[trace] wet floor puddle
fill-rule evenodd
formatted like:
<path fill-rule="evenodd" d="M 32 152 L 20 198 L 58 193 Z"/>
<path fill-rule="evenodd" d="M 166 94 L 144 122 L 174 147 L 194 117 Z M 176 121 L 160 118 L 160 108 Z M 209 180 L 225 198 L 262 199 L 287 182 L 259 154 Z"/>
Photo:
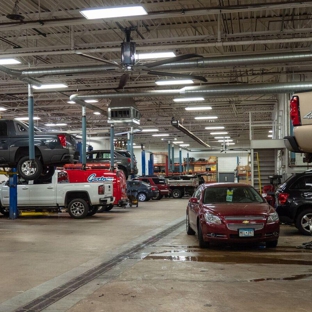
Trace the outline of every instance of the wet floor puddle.
<path fill-rule="evenodd" d="M 305 265 L 312 265 L 311 250 L 305 250 L 286 247 L 288 248 L 279 247 L 275 249 L 244 248 L 234 249 L 223 248 L 203 250 L 197 247 L 191 246 L 179 246 L 181 247 L 175 246 L 170 249 L 167 245 L 165 250 L 163 250 L 152 252 L 143 259 L 148 260 L 180 261 L 185 262 L 201 262 L 224 263 L 249 264 L 282 264 Z"/>

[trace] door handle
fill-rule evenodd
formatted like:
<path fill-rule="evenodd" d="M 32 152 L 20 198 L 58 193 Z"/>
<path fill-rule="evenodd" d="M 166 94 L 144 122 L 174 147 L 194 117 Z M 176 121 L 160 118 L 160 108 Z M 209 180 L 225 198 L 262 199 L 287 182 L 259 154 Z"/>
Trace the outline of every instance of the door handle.
<path fill-rule="evenodd" d="M 52 185 L 51 187 L 47 187 L 47 189 L 53 189 Z"/>

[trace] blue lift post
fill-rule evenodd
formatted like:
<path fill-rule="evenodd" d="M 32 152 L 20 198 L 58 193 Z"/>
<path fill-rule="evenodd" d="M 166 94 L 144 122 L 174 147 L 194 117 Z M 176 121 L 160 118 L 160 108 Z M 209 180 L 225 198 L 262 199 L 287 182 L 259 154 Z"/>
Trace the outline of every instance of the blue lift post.
<path fill-rule="evenodd" d="M 154 156 L 152 152 L 150 152 L 150 159 L 148 163 L 148 169 L 149 175 L 153 175 L 154 173 Z"/>
<path fill-rule="evenodd" d="M 169 140 L 168 143 L 168 174 L 171 170 L 171 165 L 170 167 L 171 161 L 171 157 L 170 156 L 171 152 L 170 154 L 171 150 L 171 145 Z"/>
<path fill-rule="evenodd" d="M 180 147 L 179 150 L 179 173 L 182 173 L 182 151 Z"/>
<path fill-rule="evenodd" d="M 12 170 L 12 174 L 10 174 L 9 179 L 9 190 L 10 194 L 9 217 L 11 219 L 16 219 L 18 215 L 17 204 L 17 173 L 16 168 L 13 168 Z"/>
<path fill-rule="evenodd" d="M 175 166 L 174 159 L 174 144 L 172 144 L 172 172 L 174 173 Z"/>
<path fill-rule="evenodd" d="M 145 170 L 145 161 L 146 163 L 145 155 L 145 151 L 143 148 L 141 152 L 142 169 L 142 176 L 145 176 L 146 171 Z"/>

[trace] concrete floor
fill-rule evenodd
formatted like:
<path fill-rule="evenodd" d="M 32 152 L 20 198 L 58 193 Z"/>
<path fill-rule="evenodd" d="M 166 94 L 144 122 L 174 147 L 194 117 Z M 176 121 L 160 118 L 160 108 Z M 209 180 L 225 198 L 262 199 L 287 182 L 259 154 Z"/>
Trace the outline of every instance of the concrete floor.
<path fill-rule="evenodd" d="M 161 199 L 163 200 L 140 203 L 138 208 L 114 208 L 108 213 L 99 214 L 82 220 L 71 219 L 66 213 L 48 217 L 22 217 L 16 220 L 9 220 L 0 216 L 0 259 L 1 263 L 0 276 L 0 312 L 23 311 L 75 312 L 96 311 L 214 311 L 218 312 L 235 311 L 312 311 L 311 281 L 312 277 L 312 250 L 295 248 L 312 239 L 298 234 L 295 228 L 283 225 L 278 247 L 274 250 L 255 247 L 212 247 L 206 250 L 199 249 L 196 237 L 187 235 L 183 224 L 168 235 L 130 255 L 90 281 L 44 309 L 36 308 L 26 309 L 25 304 L 54 290 L 139 244 L 167 228 L 184 220 L 187 199 Z"/>

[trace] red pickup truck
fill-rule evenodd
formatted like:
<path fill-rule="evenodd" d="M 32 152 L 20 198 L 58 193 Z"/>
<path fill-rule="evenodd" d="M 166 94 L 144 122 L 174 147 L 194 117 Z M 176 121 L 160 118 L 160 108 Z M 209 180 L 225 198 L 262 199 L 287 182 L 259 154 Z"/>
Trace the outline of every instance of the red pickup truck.
<path fill-rule="evenodd" d="M 120 207 L 128 205 L 129 201 L 127 194 L 127 188 L 126 179 L 124 174 L 122 170 L 116 169 L 112 173 L 109 169 L 109 165 L 97 164 L 88 164 L 87 162 L 85 170 L 81 170 L 83 165 L 79 164 L 68 164 L 64 166 L 64 170 L 68 173 L 69 181 L 73 183 L 80 182 L 88 182 L 90 183 L 95 182 L 99 182 L 109 180 L 113 180 L 113 189 L 114 203 L 103 207 L 103 211 L 108 211 L 112 209 L 115 204 Z"/>

